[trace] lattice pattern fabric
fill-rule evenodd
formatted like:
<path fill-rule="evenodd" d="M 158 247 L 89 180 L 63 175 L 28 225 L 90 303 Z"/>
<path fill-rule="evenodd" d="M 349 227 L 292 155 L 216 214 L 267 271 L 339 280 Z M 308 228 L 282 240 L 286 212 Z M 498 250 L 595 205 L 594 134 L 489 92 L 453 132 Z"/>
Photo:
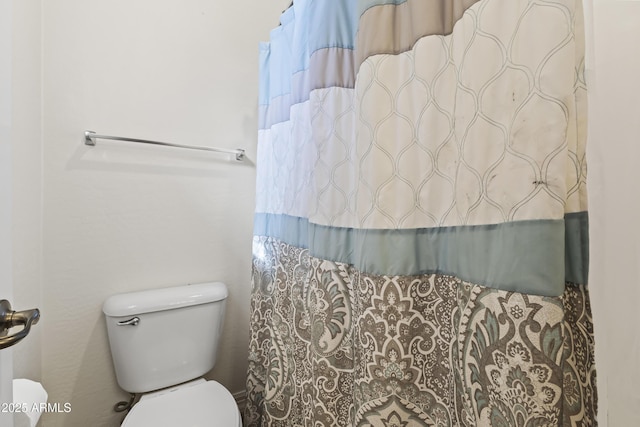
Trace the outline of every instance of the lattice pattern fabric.
<path fill-rule="evenodd" d="M 596 401 L 592 322 L 587 288 L 588 250 L 585 143 L 586 137 L 586 95 L 581 0 L 343 0 L 337 1 L 296 0 L 261 49 L 260 129 L 259 134 L 248 403 L 246 425 L 319 426 L 568 426 L 596 424 Z"/>

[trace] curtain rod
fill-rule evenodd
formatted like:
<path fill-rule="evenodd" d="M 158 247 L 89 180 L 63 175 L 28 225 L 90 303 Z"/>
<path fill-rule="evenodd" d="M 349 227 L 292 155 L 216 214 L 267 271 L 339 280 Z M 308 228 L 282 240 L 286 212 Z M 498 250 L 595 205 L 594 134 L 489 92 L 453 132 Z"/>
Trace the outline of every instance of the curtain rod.
<path fill-rule="evenodd" d="M 95 132 L 86 130 L 84 133 L 85 139 L 85 145 L 96 146 L 96 139 L 104 139 L 149 144 L 180 148 L 217 152 L 235 154 L 235 159 L 238 161 L 243 161 L 245 157 L 245 150 L 241 149 L 230 149 L 207 147 L 186 145 L 163 142 L 135 138 L 115 136 L 96 134 Z"/>

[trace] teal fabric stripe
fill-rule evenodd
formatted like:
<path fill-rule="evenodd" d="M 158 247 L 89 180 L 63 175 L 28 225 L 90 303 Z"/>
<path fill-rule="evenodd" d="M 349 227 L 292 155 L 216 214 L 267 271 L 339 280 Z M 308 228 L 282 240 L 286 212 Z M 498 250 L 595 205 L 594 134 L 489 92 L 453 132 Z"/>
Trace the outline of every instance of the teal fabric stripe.
<path fill-rule="evenodd" d="M 308 248 L 308 228 L 310 224 L 306 218 L 294 217 L 293 216 L 269 214 L 256 214 L 254 220 L 254 235 L 259 236 L 267 236 L 276 238 L 283 241 L 288 244 L 302 248 Z"/>
<path fill-rule="evenodd" d="M 588 212 L 578 212 L 565 215 L 565 275 L 567 281 L 578 284 L 588 284 L 589 258 L 589 233 Z"/>
<path fill-rule="evenodd" d="M 351 264 L 363 272 L 380 275 L 412 275 L 436 273 L 453 275 L 469 282 L 504 290 L 547 296 L 558 296 L 563 293 L 565 281 L 586 284 L 588 262 L 586 258 L 588 249 L 586 212 L 568 215 L 564 220 L 540 220 L 511 222 L 493 225 L 467 226 L 417 229 L 355 229 L 323 226 L 311 223 L 307 219 L 282 215 L 256 214 L 254 234 L 274 237 L 292 245 L 309 249 L 312 255 L 319 258 Z"/>

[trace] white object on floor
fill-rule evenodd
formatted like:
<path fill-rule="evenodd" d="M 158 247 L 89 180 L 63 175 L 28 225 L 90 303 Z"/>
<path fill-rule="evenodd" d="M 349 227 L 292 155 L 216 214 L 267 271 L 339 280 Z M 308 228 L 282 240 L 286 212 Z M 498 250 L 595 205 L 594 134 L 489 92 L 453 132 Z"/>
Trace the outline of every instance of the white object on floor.
<path fill-rule="evenodd" d="M 13 379 L 13 401 L 15 406 L 19 405 L 21 411 L 14 411 L 14 421 L 15 427 L 35 427 L 37 424 L 42 412 L 39 409 L 41 404 L 46 405 L 48 395 L 41 383 L 27 379 Z"/>

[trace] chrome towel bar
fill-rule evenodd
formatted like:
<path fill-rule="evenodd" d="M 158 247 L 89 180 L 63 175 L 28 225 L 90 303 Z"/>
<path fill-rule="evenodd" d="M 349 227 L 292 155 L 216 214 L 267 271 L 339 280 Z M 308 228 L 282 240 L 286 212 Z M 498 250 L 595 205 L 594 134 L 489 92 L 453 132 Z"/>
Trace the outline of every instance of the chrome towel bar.
<path fill-rule="evenodd" d="M 91 146 L 96 146 L 96 139 L 104 139 L 149 144 L 188 149 L 200 150 L 225 153 L 234 154 L 237 161 L 243 161 L 245 157 L 245 151 L 242 149 L 230 149 L 207 147 L 186 145 L 163 142 L 142 139 L 105 135 L 97 134 L 92 131 L 84 131 L 85 140 L 85 144 Z"/>

